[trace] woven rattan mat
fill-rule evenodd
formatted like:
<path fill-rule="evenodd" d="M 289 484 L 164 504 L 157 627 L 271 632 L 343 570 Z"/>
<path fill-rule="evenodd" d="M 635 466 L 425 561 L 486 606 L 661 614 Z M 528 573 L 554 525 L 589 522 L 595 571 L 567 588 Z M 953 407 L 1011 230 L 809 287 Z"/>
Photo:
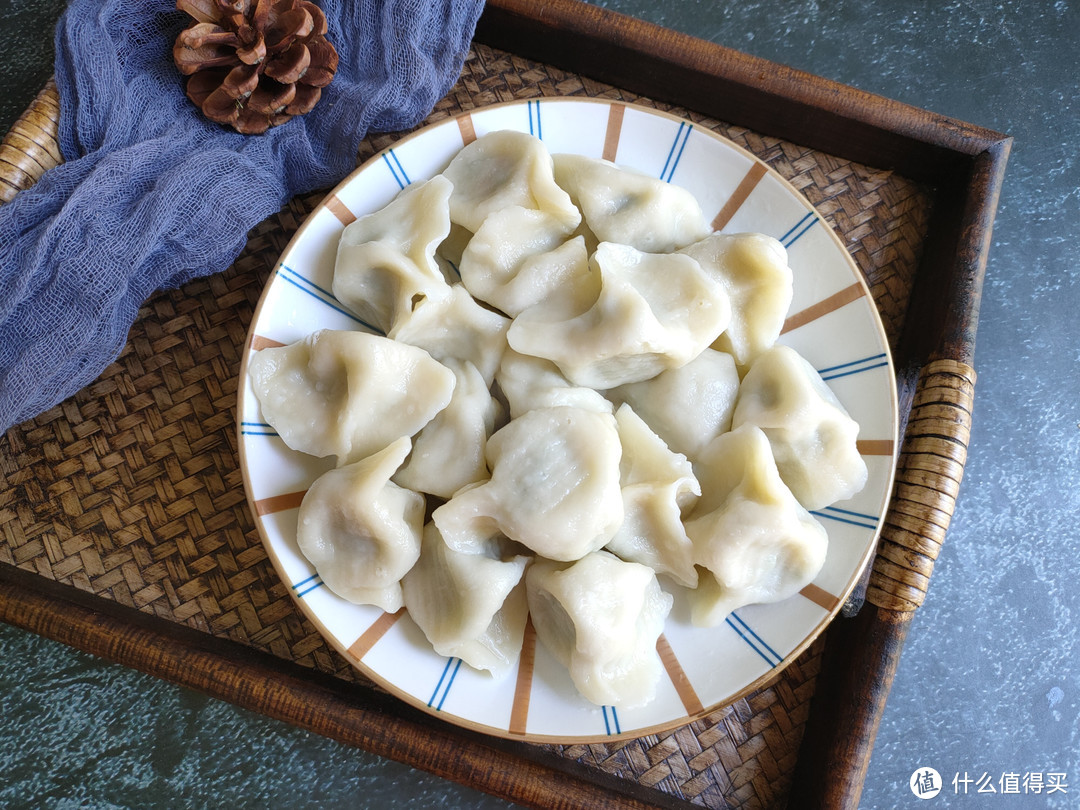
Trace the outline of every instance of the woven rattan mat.
<path fill-rule="evenodd" d="M 268 560 L 246 505 L 238 464 L 235 419 L 237 375 L 245 337 L 259 295 L 286 244 L 322 193 L 297 199 L 253 231 L 242 255 L 225 272 L 155 296 L 143 307 L 123 353 L 91 386 L 38 418 L 11 429 L 0 441 L 0 560 L 167 619 L 238 641 L 348 680 L 367 683 L 306 621 Z M 708 807 L 769 807 L 785 801 L 814 689 L 822 648 L 820 640 L 768 685 L 732 705 L 674 731 L 615 743 L 550 747 L 560 755 Z M 894 349 L 901 328 L 932 201 L 931 192 L 903 178 L 725 124 L 677 108 L 672 111 L 716 131 L 759 156 L 802 191 L 841 236 L 870 284 Z M 494 102 L 557 95 L 597 96 L 671 109 L 638 96 L 477 44 L 457 85 L 428 118 L 430 122 Z M 359 150 L 361 162 L 391 144 L 397 135 L 370 137 Z"/>

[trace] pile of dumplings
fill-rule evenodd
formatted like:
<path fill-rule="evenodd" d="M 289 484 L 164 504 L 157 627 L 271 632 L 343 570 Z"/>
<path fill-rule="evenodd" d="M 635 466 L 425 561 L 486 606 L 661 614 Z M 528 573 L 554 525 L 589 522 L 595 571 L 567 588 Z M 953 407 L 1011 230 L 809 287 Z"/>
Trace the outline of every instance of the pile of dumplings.
<path fill-rule="evenodd" d="M 682 188 L 600 159 L 548 152 L 541 140 L 524 133 L 496 130 L 463 147 L 439 176 L 408 186 L 385 207 L 345 227 L 338 248 L 332 289 L 339 301 L 380 332 L 321 330 L 292 345 L 263 349 L 249 361 L 250 377 L 264 417 L 292 450 L 335 459 L 338 465 L 313 482 L 300 507 L 296 541 L 328 587 L 344 599 L 394 612 L 404 606 L 437 652 L 499 676 L 515 668 L 529 616 L 539 641 L 566 667 L 579 693 L 595 704 L 630 708 L 651 701 L 663 669 L 655 647 L 678 590 L 685 593 L 694 625 L 714 626 L 741 605 L 786 599 L 812 581 L 826 559 L 827 533 L 808 511 L 849 497 L 864 486 L 868 471 L 855 446 L 858 427 L 806 359 L 776 342 L 792 298 L 792 276 L 782 244 L 762 234 L 713 234 L 695 198 Z"/>

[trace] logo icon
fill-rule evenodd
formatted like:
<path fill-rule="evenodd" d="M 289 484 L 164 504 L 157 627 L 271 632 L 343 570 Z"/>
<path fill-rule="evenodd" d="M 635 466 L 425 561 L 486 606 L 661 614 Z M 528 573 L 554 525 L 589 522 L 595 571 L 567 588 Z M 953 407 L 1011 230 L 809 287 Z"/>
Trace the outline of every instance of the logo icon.
<path fill-rule="evenodd" d="M 930 799 L 937 795 L 942 789 L 942 782 L 939 772 L 929 767 L 919 767 L 914 771 L 909 780 L 909 786 L 913 794 L 920 799 Z"/>

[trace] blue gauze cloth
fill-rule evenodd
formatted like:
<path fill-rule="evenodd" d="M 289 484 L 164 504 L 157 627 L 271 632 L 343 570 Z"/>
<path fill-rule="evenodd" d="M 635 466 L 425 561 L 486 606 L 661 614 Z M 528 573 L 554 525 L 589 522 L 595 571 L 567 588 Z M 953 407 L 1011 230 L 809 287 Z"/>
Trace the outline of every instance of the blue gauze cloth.
<path fill-rule="evenodd" d="M 60 145 L 65 161 L 0 209 L 0 432 L 55 405 L 96 379 L 121 351 L 140 307 L 152 293 L 227 268 L 245 246 L 248 231 L 294 196 L 336 184 L 354 169 L 359 143 L 368 131 L 398 131 L 418 124 L 458 79 L 483 0 L 320 0 L 329 24 L 328 38 L 340 54 L 338 72 L 313 110 L 259 136 L 245 136 L 206 120 L 184 94 L 184 81 L 171 62 L 175 36 L 193 20 L 168 0 L 73 0 L 57 25 L 55 74 L 61 100 Z"/>

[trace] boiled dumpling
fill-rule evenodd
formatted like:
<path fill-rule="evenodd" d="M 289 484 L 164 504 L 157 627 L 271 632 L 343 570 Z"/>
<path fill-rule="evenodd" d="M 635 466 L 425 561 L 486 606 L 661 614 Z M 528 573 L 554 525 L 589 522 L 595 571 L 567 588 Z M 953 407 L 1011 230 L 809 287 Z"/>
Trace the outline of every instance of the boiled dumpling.
<path fill-rule="evenodd" d="M 500 676 L 509 671 L 520 655 L 528 612 L 523 577 L 529 558 L 504 548 L 505 544 L 494 538 L 476 553 L 464 554 L 448 547 L 432 522 L 424 527 L 421 556 L 402 581 L 405 605 L 409 613 L 438 654 L 449 657 L 458 657 L 470 666 Z"/>
<path fill-rule="evenodd" d="M 808 509 L 817 509 L 851 497 L 865 486 L 869 472 L 855 444 L 859 427 L 810 363 L 793 349 L 779 345 L 757 357 L 744 378 L 733 415 L 733 425 L 752 424 L 762 429 L 770 442 L 781 477 L 797 498 Z"/>
<path fill-rule="evenodd" d="M 591 259 L 602 282 L 599 297 L 585 313 L 568 319 L 553 313 L 542 303 L 523 312 L 513 321 L 506 336 L 514 351 L 552 360 L 569 380 L 580 386 L 603 389 L 647 379 L 667 368 L 683 366 L 711 344 L 727 325 L 731 314 L 727 295 L 718 283 L 710 279 L 694 260 L 680 254 L 647 254 L 627 246 L 602 242 Z"/>
<path fill-rule="evenodd" d="M 511 206 L 489 215 L 463 252 L 459 268 L 463 283 L 471 294 L 512 317 L 555 294 L 578 297 L 589 293 L 567 293 L 566 286 L 581 285 L 596 288 L 589 275 L 588 257 L 583 237 L 568 240 L 568 230 L 551 214 L 518 206 Z"/>
<path fill-rule="evenodd" d="M 450 231 L 449 202 L 452 185 L 445 177 L 437 176 L 428 181 L 408 186 L 385 207 L 346 226 L 340 238 L 332 285 L 334 296 L 371 325 L 385 333 L 422 298 L 442 298 L 449 292 L 434 252 Z"/>
<path fill-rule="evenodd" d="M 693 544 L 696 563 L 701 566 L 698 589 L 689 592 L 692 622 L 703 627 L 716 625 L 733 610 L 746 604 L 779 601 L 798 592 L 813 580 L 824 563 L 828 541 L 825 529 L 801 506 L 779 477 L 768 440 L 761 430 L 748 424 L 718 437 L 710 443 L 695 466 L 703 495 L 685 521 L 686 531 Z"/>
<path fill-rule="evenodd" d="M 613 411 L 612 403 L 594 389 L 577 386 L 565 378 L 554 363 L 538 357 L 520 354 L 508 348 L 503 356 L 499 370 L 496 375 L 496 381 L 508 404 L 511 418 L 515 419 L 528 410 L 558 406 L 570 406 L 608 413 Z"/>
<path fill-rule="evenodd" d="M 665 370 L 652 379 L 620 386 L 607 392 L 608 397 L 618 403 L 629 403 L 640 416 L 672 450 L 693 459 L 712 438 L 729 430 L 739 386 L 739 374 L 731 355 L 707 348 L 697 357 L 679 368 Z"/>
<path fill-rule="evenodd" d="M 505 335 L 510 323 L 506 317 L 478 304 L 461 284 L 454 284 L 444 298 L 424 300 L 398 322 L 388 335 L 391 339 L 422 348 L 438 361 L 466 361 L 472 363 L 481 373 L 488 385 L 492 382 L 506 344 Z"/>
<path fill-rule="evenodd" d="M 761 234 L 722 234 L 716 233 L 681 251 L 696 259 L 711 276 L 723 285 L 730 297 L 732 308 L 731 322 L 713 347 L 732 354 L 742 371 L 760 353 L 774 344 L 781 331 L 791 303 L 793 291 L 792 272 L 787 262 L 787 251 L 777 239 Z"/>
<path fill-rule="evenodd" d="M 486 482 L 460 491 L 431 515 L 449 546 L 461 552 L 475 548 L 477 538 L 489 537 L 500 532 L 542 556 L 557 560 L 574 560 L 602 547 L 613 537 L 624 516 L 619 480 L 620 444 L 613 415 L 572 407 L 554 407 L 529 410 L 495 433 L 487 443 L 487 458 L 492 477 Z"/>
<path fill-rule="evenodd" d="M 469 362 L 447 361 L 447 366 L 454 372 L 457 382 L 449 404 L 432 419 L 415 437 L 409 459 L 394 477 L 394 481 L 404 487 L 448 499 L 464 486 L 486 480 L 488 476 L 485 455 L 487 438 L 493 433 L 498 408 L 480 372 Z"/>
<path fill-rule="evenodd" d="M 338 465 L 369 456 L 402 436 L 411 437 L 449 403 L 455 384 L 454 374 L 423 350 L 387 338 L 356 331 L 320 330 L 289 346 L 266 348 L 253 355 L 249 362 L 249 374 L 264 417 L 291 449 L 321 457 L 337 455 Z"/>
<path fill-rule="evenodd" d="M 419 556 L 425 507 L 423 496 L 394 484 L 389 479 L 410 451 L 410 441 L 402 437 L 373 456 L 326 472 L 314 481 L 303 498 L 298 514 L 297 543 L 302 553 L 315 567 L 319 575 L 330 590 L 350 602 L 375 605 L 388 612 L 395 612 L 403 605 L 400 579 L 412 568 Z"/>
<path fill-rule="evenodd" d="M 621 560 L 602 550 L 569 565 L 543 560 L 536 561 L 526 574 L 529 609 L 538 640 L 568 669 L 577 690 L 591 703 L 626 708 L 644 705 L 653 699 L 663 669 L 655 646 L 673 602 L 672 597 L 660 589 L 654 572 L 646 566 Z"/>
<path fill-rule="evenodd" d="M 625 560 L 647 565 L 659 574 L 667 574 L 682 585 L 695 587 L 698 577 L 694 565 L 692 545 L 681 519 L 683 512 L 702 492 L 687 457 L 671 451 L 629 405 L 624 404 L 614 413 L 623 450 L 620 468 L 624 515 L 623 524 L 605 548 Z"/>
<path fill-rule="evenodd" d="M 558 154 L 553 156 L 556 180 L 568 193 L 581 210 L 586 224 L 599 241 L 629 245 L 645 252 L 658 253 L 670 252 L 703 239 L 711 230 L 697 201 L 689 191 L 643 173 L 600 159 L 571 154 Z"/>
<path fill-rule="evenodd" d="M 475 233 L 490 214 L 514 205 L 546 212 L 564 224 L 569 232 L 580 222 L 581 216 L 565 191 L 555 183 L 551 158 L 541 140 L 529 134 L 506 130 L 500 130 L 483 135 L 460 150 L 443 172 L 454 186 L 449 203 L 451 221 Z"/>

